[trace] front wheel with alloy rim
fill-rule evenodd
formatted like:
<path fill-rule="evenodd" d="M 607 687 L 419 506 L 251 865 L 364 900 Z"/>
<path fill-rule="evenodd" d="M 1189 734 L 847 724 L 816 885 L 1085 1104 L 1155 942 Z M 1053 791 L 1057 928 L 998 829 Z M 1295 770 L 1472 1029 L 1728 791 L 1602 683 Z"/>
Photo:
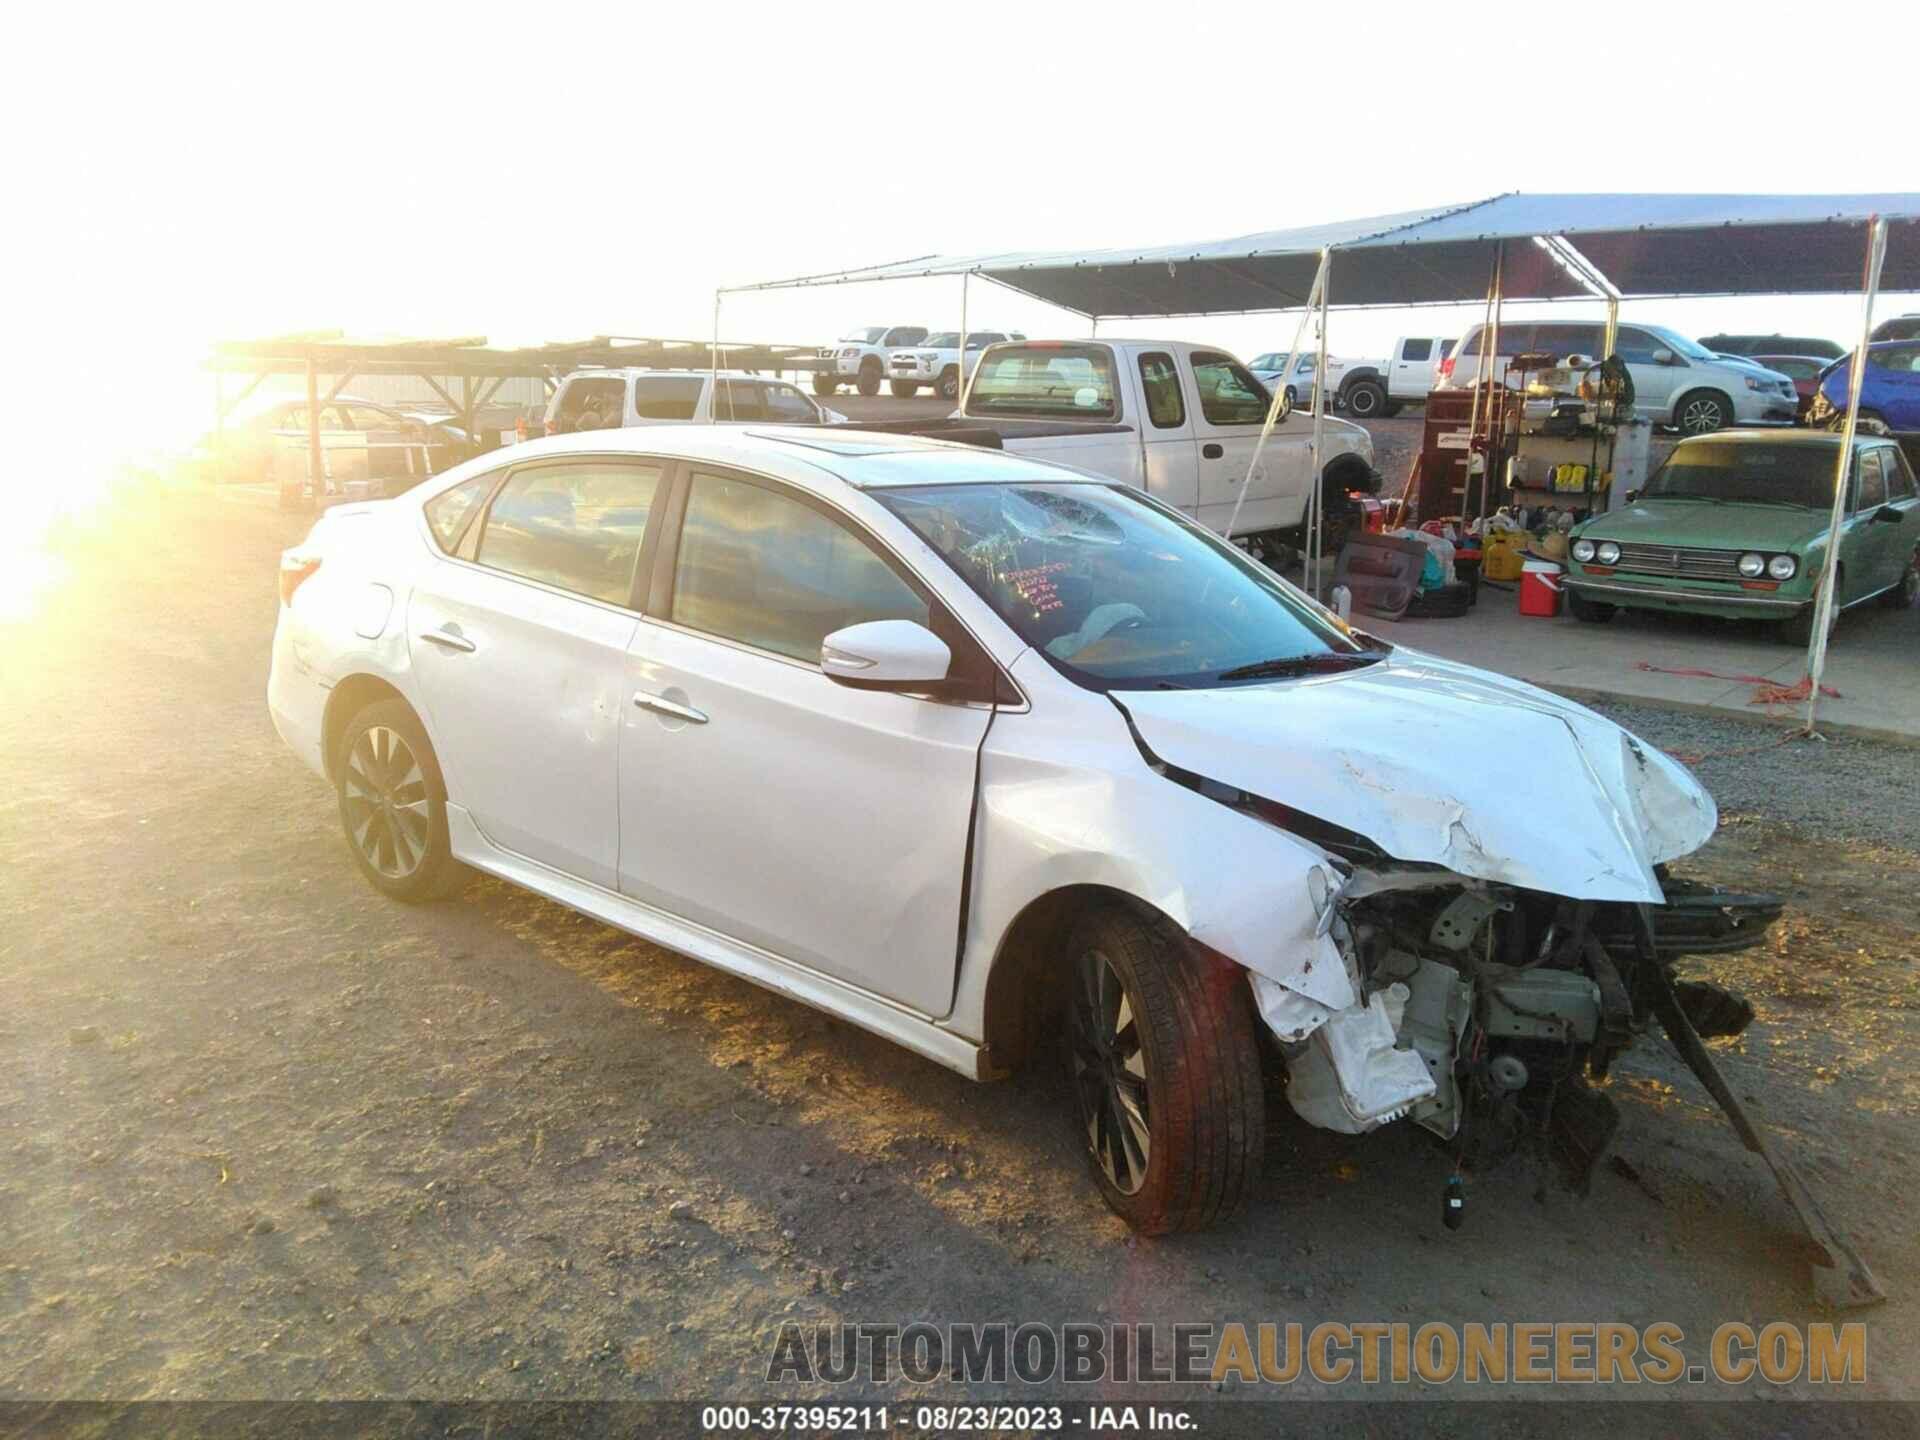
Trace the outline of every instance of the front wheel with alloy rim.
<path fill-rule="evenodd" d="M 835 379 L 824 373 L 816 372 L 812 381 L 812 388 L 816 396 L 823 397 L 833 395 L 838 390 L 838 384 Z"/>
<path fill-rule="evenodd" d="M 1729 426 L 1733 419 L 1732 404 L 1725 395 L 1713 390 L 1696 390 L 1683 396 L 1675 409 L 1675 426 L 1685 435 L 1702 435 L 1716 432 Z"/>
<path fill-rule="evenodd" d="M 409 903 L 444 897 L 464 874 L 450 851 L 444 783 L 432 747 L 417 717 L 403 700 L 393 699 L 373 703 L 353 717 L 341 738 L 334 770 L 341 820 L 356 863 L 369 882 L 389 896 Z"/>
<path fill-rule="evenodd" d="M 1067 953 L 1069 1056 L 1080 1133 L 1094 1178 L 1107 1204 L 1136 1230 L 1149 1235 L 1201 1229 L 1242 1205 L 1259 1175 L 1265 1135 L 1265 1097 L 1249 986 L 1242 970 L 1208 952 L 1194 950 L 1179 934 L 1117 905 L 1087 911 L 1072 928 Z"/>
<path fill-rule="evenodd" d="M 959 373 L 956 367 L 949 367 L 940 374 L 937 389 L 940 398 L 947 400 L 957 399 L 959 392 Z"/>
<path fill-rule="evenodd" d="M 856 381 L 856 390 L 862 397 L 872 397 L 878 394 L 882 381 L 882 370 L 878 361 L 870 359 L 862 363 Z"/>

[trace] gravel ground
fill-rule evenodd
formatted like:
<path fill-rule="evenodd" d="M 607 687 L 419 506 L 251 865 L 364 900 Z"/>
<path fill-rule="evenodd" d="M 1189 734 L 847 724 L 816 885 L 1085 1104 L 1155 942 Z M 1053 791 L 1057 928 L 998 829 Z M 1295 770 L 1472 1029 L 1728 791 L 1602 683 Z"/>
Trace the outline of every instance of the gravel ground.
<path fill-rule="evenodd" d="M 1915 807 L 1916 786 L 1920 786 L 1920 748 L 1837 734 L 1818 741 L 1806 741 L 1777 725 L 1608 700 L 1589 706 L 1680 758 L 1692 768 L 1714 796 L 1723 817 L 1756 816 L 1793 825 L 1802 832 L 1842 841 L 1866 841 L 1920 852 L 1920 810 Z"/>

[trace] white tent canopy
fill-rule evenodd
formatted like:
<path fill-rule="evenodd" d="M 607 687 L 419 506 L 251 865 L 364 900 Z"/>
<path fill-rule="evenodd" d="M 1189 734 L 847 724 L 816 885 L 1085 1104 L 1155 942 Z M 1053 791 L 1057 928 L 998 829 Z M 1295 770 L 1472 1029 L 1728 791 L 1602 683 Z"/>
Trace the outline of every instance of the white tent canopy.
<path fill-rule="evenodd" d="M 1844 195 L 1511 194 L 1466 204 L 1209 241 L 1097 250 L 930 257 L 736 288 L 745 291 L 947 275 L 977 275 L 1089 318 L 1160 317 L 1269 311 L 1305 307 L 1324 250 L 1339 256 L 1338 308 L 1452 304 L 1484 297 L 1497 249 L 1505 247 L 1503 294 L 1506 301 L 1852 292 L 1859 289 L 1866 223 L 1877 215 L 1889 225 L 1883 289 L 1920 291 L 1920 206 L 1920 193 Z"/>

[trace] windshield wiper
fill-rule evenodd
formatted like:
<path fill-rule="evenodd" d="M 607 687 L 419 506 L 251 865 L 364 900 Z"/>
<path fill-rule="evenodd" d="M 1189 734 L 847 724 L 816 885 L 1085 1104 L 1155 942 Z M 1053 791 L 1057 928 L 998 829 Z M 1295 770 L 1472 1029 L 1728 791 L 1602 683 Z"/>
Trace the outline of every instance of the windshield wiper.
<path fill-rule="evenodd" d="M 1367 666 L 1384 659 L 1385 655 L 1380 651 L 1365 650 L 1356 652 L 1329 652 L 1277 657 L 1233 668 L 1220 673 L 1216 679 L 1225 682 L 1332 672 Z"/>

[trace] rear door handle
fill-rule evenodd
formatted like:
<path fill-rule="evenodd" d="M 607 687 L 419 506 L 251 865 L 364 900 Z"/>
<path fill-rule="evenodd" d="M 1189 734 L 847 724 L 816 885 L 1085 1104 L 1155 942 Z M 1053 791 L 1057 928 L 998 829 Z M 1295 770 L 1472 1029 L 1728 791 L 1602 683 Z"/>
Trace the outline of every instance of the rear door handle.
<path fill-rule="evenodd" d="M 660 714 L 697 724 L 706 724 L 709 718 L 707 714 L 695 708 L 670 699 L 661 695 L 642 691 L 634 693 L 633 702 L 636 707 L 653 711 Z"/>
<path fill-rule="evenodd" d="M 422 640 L 444 648 L 462 653 L 473 653 L 477 648 L 474 642 L 461 635 L 443 629 L 425 632 L 420 636 Z"/>
<path fill-rule="evenodd" d="M 1219 459 L 1224 457 L 1224 448 L 1221 444 L 1208 442 L 1202 446 L 1202 457 L 1208 459 Z"/>

